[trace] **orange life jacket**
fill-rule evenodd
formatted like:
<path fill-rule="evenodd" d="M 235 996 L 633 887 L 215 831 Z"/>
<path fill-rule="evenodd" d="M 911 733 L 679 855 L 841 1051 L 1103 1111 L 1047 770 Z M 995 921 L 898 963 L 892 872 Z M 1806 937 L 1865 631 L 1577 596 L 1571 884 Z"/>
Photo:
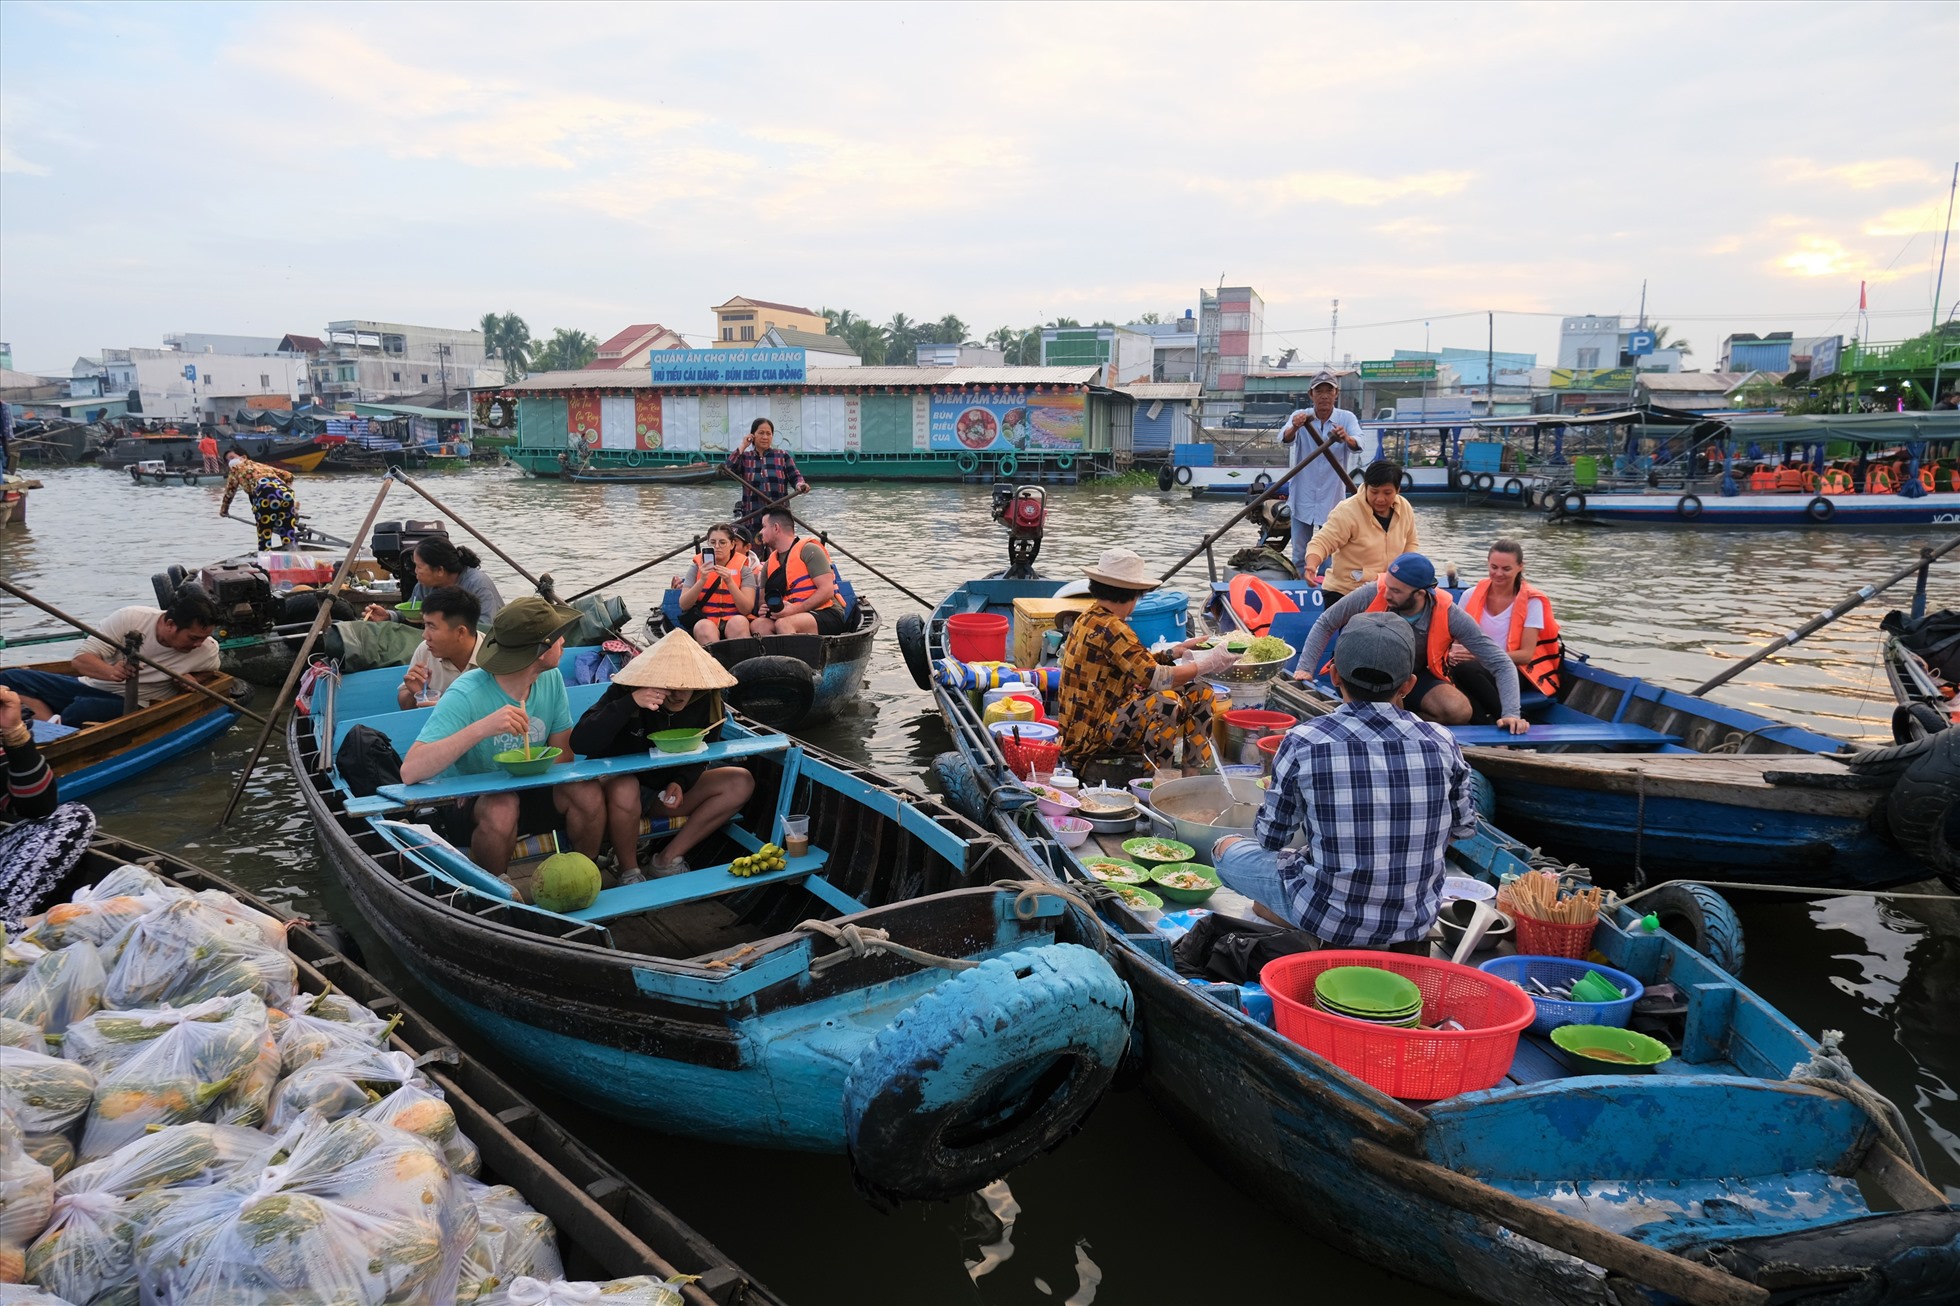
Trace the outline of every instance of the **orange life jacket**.
<path fill-rule="evenodd" d="M 734 589 L 726 585 L 718 575 L 711 576 L 711 569 L 716 566 L 714 552 L 708 551 L 694 557 L 697 578 L 703 579 L 703 588 L 698 600 L 698 610 L 703 617 L 723 618 L 741 614 L 735 598 Z M 739 577 L 748 560 L 746 553 L 738 546 L 732 556 L 732 565 Z"/>
<path fill-rule="evenodd" d="M 817 591 L 817 581 L 809 572 L 800 555 L 805 542 L 815 543 L 828 562 L 829 556 L 821 542 L 799 536 L 793 539 L 784 552 L 775 558 L 765 577 L 765 590 L 772 594 L 780 592 L 787 602 L 803 601 Z M 829 606 L 841 606 L 841 596 L 837 596 Z"/>
<path fill-rule="evenodd" d="M 1843 469 L 1833 467 L 1824 474 L 1821 483 L 1821 493 L 1825 495 L 1839 495 L 1852 493 L 1853 483 L 1850 474 Z"/>
<path fill-rule="evenodd" d="M 1758 466 L 1749 476 L 1749 489 L 1756 492 L 1773 492 L 1776 487 L 1776 474 L 1766 467 Z"/>
<path fill-rule="evenodd" d="M 1875 494 L 1895 492 L 1896 482 L 1891 464 L 1877 463 L 1869 466 L 1867 473 L 1867 492 Z"/>
<path fill-rule="evenodd" d="M 1521 647 L 1526 615 L 1532 600 L 1542 603 L 1545 620 L 1533 658 L 1520 669 L 1520 675 L 1547 695 L 1557 695 L 1560 680 L 1559 675 L 1564 653 L 1560 632 L 1549 596 L 1521 579 L 1518 593 L 1508 610 L 1509 624 L 1505 646 L 1507 652 L 1515 652 Z M 1480 622 L 1484 615 L 1490 580 L 1480 580 L 1466 595 L 1463 604 L 1466 615 Z"/>
<path fill-rule="evenodd" d="M 1777 492 L 1799 492 L 1804 489 L 1803 469 L 1792 465 L 1785 465 L 1777 470 L 1775 477 L 1775 488 Z"/>
<path fill-rule="evenodd" d="M 1928 494 L 1935 491 L 1935 476 L 1933 470 L 1930 466 L 1923 466 L 1919 474 L 1920 485 Z"/>
<path fill-rule="evenodd" d="M 1452 601 L 1446 589 L 1436 588 L 1430 591 L 1432 602 L 1430 610 L 1426 656 L 1426 664 L 1431 674 L 1440 680 L 1449 680 L 1448 654 L 1453 642 L 1449 629 L 1448 614 Z M 1367 610 L 1373 612 L 1386 612 L 1388 608 L 1385 586 L 1386 572 L 1376 577 L 1376 593 Z"/>

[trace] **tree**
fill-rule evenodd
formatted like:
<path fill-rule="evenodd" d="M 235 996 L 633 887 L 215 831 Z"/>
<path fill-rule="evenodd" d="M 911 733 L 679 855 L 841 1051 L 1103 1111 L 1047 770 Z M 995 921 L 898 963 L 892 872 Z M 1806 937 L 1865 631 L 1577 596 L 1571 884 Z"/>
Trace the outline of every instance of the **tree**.
<path fill-rule="evenodd" d="M 1070 317 L 1061 317 L 1051 321 L 1047 324 L 1050 329 L 1078 329 L 1082 326 L 1078 320 Z"/>
<path fill-rule="evenodd" d="M 503 318 L 495 313 L 485 313 L 480 322 L 479 329 L 484 338 L 486 360 L 496 360 L 499 356 L 499 345 L 502 329 Z"/>
<path fill-rule="evenodd" d="M 1162 318 L 1157 312 L 1148 312 L 1139 316 L 1137 320 L 1138 324 L 1143 325 L 1157 325 L 1162 323 Z"/>
<path fill-rule="evenodd" d="M 560 371 L 579 370 L 589 365 L 596 358 L 598 341 L 583 330 L 556 328 L 551 339 L 538 349 L 532 360 L 536 369 L 542 371 Z"/>
<path fill-rule="evenodd" d="M 1655 350 L 1676 349 L 1685 358 L 1693 355 L 1693 346 L 1684 340 L 1670 338 L 1672 329 L 1664 325 L 1656 325 L 1653 329 L 1655 337 Z"/>
<path fill-rule="evenodd" d="M 959 345 L 965 343 L 968 333 L 968 326 L 955 315 L 947 314 L 931 327 L 934 343 Z"/>
<path fill-rule="evenodd" d="M 534 344 L 527 325 L 521 317 L 512 312 L 504 314 L 486 313 L 481 320 L 480 327 L 485 337 L 486 359 L 503 361 L 506 382 L 513 382 L 522 378 L 531 365 L 531 351 Z"/>
<path fill-rule="evenodd" d="M 862 318 L 855 318 L 841 331 L 843 337 L 865 365 L 880 365 L 886 358 L 886 342 L 884 329 Z"/>
<path fill-rule="evenodd" d="M 999 350 L 1007 356 L 1017 343 L 1020 333 L 1014 328 L 1002 326 L 989 333 L 982 342 L 988 347 Z"/>
<path fill-rule="evenodd" d="M 849 330 L 863 319 L 849 309 L 832 310 L 827 308 L 822 311 L 827 324 L 827 333 L 840 338 L 849 339 Z"/>
<path fill-rule="evenodd" d="M 884 358 L 894 365 L 908 365 L 916 360 L 916 344 L 922 337 L 918 324 L 903 313 L 895 313 L 883 328 L 884 342 Z"/>

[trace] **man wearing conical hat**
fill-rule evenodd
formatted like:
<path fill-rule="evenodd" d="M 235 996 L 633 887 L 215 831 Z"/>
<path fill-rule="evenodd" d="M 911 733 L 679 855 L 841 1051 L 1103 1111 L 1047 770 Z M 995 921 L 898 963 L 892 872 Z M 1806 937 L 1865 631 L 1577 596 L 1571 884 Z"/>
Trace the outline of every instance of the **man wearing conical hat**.
<path fill-rule="evenodd" d="M 652 737 L 670 730 L 701 730 L 704 743 L 718 739 L 724 713 L 719 692 L 738 683 L 685 629 L 671 632 L 614 674 L 604 695 L 580 717 L 571 734 L 571 746 L 582 757 L 603 757 L 645 753 L 656 746 Z M 690 870 L 685 854 L 724 826 L 746 803 L 754 791 L 754 776 L 743 766 L 692 766 L 614 776 L 604 782 L 607 821 L 622 884 Z M 678 831 L 641 866 L 638 849 L 643 819 L 683 822 Z"/>

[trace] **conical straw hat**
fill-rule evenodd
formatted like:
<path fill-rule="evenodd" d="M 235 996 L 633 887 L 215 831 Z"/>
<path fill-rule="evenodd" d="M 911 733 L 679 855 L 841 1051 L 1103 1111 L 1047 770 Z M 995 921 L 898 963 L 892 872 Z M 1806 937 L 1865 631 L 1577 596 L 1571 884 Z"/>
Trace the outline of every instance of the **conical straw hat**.
<path fill-rule="evenodd" d="M 634 687 L 652 687 L 680 690 L 713 690 L 729 688 L 737 684 L 737 679 L 730 673 L 686 631 L 678 630 L 669 633 L 651 648 L 639 654 L 611 677 L 613 683 Z"/>

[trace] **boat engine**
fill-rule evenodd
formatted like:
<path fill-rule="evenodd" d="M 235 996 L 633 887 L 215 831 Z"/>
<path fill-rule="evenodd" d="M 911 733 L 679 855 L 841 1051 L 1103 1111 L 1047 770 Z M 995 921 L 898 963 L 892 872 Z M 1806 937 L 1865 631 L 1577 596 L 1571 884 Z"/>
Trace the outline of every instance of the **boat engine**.
<path fill-rule="evenodd" d="M 376 560 L 398 580 L 403 597 L 408 595 L 416 583 L 412 554 L 415 546 L 424 539 L 434 537 L 448 539 L 448 531 L 444 521 L 382 521 L 373 528 L 371 546 Z"/>
<path fill-rule="evenodd" d="M 1008 528 L 1010 565 L 1002 575 L 1007 579 L 1038 579 L 1033 567 L 1040 550 L 1045 520 L 1045 491 L 1037 486 L 996 485 L 993 492 L 992 519 Z"/>

